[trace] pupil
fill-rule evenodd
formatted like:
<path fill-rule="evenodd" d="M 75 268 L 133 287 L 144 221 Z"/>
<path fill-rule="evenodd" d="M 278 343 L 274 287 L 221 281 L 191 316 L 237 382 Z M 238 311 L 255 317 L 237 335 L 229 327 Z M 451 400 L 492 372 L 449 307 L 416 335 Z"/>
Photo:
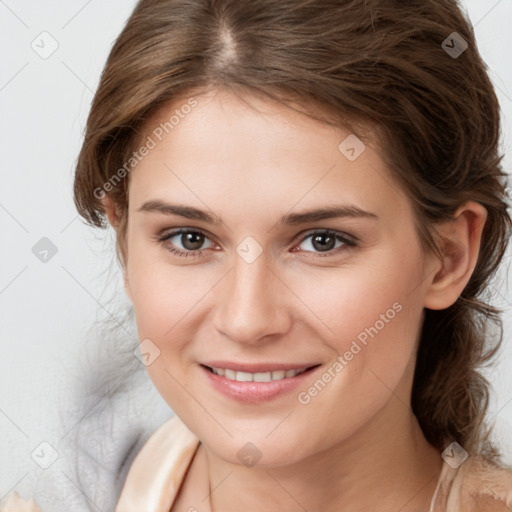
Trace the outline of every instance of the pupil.
<path fill-rule="evenodd" d="M 321 234 L 314 237 L 312 242 L 313 246 L 316 250 L 323 251 L 327 251 L 334 248 L 335 241 L 334 237 L 327 234 Z"/>
<path fill-rule="evenodd" d="M 199 233 L 183 233 L 181 242 L 183 246 L 188 250 L 195 250 L 199 249 L 202 245 L 204 240 L 204 236 Z"/>

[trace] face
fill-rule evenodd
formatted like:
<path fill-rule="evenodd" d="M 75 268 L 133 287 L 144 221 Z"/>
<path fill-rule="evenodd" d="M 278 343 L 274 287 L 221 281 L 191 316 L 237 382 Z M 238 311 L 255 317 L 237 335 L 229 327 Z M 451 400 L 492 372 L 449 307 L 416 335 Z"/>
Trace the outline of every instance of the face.
<path fill-rule="evenodd" d="M 156 143 L 130 174 L 127 241 L 126 290 L 134 305 L 139 337 L 150 354 L 147 369 L 161 395 L 211 452 L 229 462 L 240 464 L 245 454 L 261 456 L 260 465 L 278 466 L 301 460 L 347 442 L 384 414 L 394 393 L 408 400 L 425 294 L 425 260 L 416 231 L 411 204 L 392 177 L 373 143 L 363 144 L 343 129 L 325 125 L 276 103 L 251 97 L 249 103 L 218 89 L 188 101 L 193 108 L 183 108 L 188 98 L 161 111 L 148 125 L 147 133 Z M 167 135 L 157 128 L 178 110 L 182 115 Z"/>

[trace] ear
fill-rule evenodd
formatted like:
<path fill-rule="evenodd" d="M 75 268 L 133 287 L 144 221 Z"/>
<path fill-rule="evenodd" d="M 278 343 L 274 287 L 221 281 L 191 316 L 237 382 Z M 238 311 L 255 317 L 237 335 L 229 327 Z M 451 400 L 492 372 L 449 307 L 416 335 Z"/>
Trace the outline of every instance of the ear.
<path fill-rule="evenodd" d="M 445 309 L 451 306 L 458 298 L 467 284 L 475 268 L 478 258 L 483 230 L 487 217 L 487 210 L 479 203 L 469 201 L 461 206 L 454 214 L 453 218 L 440 224 L 437 229 L 440 241 L 441 261 L 436 256 L 437 270 L 433 274 L 425 295 L 424 306 L 429 309 L 438 310 Z"/>
<path fill-rule="evenodd" d="M 119 214 L 118 209 L 112 197 L 106 194 L 101 200 L 104 209 L 108 220 L 110 225 L 116 230 L 119 223 Z"/>
<path fill-rule="evenodd" d="M 110 196 L 107 195 L 101 199 L 101 201 L 108 219 L 110 225 L 117 231 L 119 223 L 119 211 L 114 201 Z M 124 288 L 127 296 L 131 302 L 133 302 L 132 297 L 130 286 L 128 278 L 126 266 L 123 266 L 123 276 Z"/>

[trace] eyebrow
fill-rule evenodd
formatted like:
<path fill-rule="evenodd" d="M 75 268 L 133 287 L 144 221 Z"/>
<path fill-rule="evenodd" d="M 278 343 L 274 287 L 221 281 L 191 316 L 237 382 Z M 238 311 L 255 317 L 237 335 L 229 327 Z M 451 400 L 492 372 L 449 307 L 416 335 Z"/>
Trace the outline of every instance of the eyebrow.
<path fill-rule="evenodd" d="M 295 225 L 335 218 L 358 218 L 379 219 L 375 213 L 364 210 L 354 205 L 334 205 L 302 212 L 298 213 L 287 213 L 280 218 L 275 225 Z M 176 204 L 172 204 L 157 200 L 152 200 L 144 203 L 137 211 L 146 212 L 158 212 L 169 215 L 177 215 L 188 219 L 202 221 L 209 224 L 220 225 L 222 222 L 221 218 L 215 215 L 193 207 Z"/>

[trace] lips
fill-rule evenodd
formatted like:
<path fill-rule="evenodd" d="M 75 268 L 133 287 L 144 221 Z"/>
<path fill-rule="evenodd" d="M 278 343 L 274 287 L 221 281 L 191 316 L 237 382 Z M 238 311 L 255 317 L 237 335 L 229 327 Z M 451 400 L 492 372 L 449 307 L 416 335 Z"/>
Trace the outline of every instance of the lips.
<path fill-rule="evenodd" d="M 251 403 L 257 403 L 274 398 L 292 390 L 305 380 L 303 379 L 321 365 L 315 364 L 246 364 L 218 361 L 200 365 L 213 387 L 224 395 L 236 400 Z"/>

